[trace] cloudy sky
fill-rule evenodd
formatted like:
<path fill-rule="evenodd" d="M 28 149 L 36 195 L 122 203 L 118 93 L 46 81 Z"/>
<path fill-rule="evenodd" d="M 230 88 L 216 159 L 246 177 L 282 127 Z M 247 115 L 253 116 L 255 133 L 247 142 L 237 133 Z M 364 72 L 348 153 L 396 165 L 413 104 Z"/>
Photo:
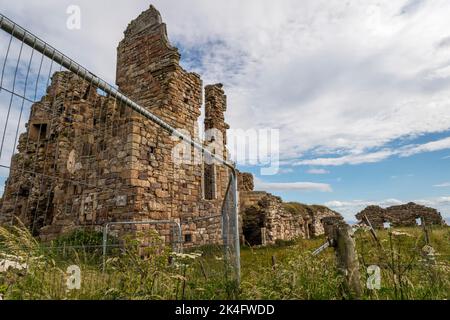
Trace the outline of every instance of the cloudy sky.
<path fill-rule="evenodd" d="M 450 2 L 446 0 L 377 0 L 355 1 L 331 0 L 294 0 L 268 1 L 155 0 L 106 1 L 44 0 L 38 1 L 16 0 L 2 3 L 1 12 L 113 84 L 115 77 L 116 48 L 128 23 L 152 3 L 160 10 L 168 28 L 170 41 L 181 51 L 183 66 L 202 75 L 205 83 L 223 82 L 228 96 L 227 122 L 234 128 L 270 128 L 280 130 L 280 159 L 283 167 L 276 176 L 261 176 L 257 166 L 240 166 L 256 174 L 257 188 L 269 190 L 287 200 L 325 204 L 342 213 L 351 221 L 356 212 L 370 204 L 386 206 L 412 201 L 436 207 L 450 220 L 450 18 Z M 70 30 L 66 27 L 67 7 L 77 4 L 81 10 L 81 30 Z M 1 36 L 0 56 L 8 43 Z M 7 162 L 8 156 L 3 154 L 1 162 Z"/>

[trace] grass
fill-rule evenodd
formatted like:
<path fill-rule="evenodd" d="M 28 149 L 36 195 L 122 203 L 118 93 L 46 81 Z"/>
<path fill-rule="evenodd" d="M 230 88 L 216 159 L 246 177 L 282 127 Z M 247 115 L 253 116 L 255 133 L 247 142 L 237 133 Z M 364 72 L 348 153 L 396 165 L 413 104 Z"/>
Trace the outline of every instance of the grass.
<path fill-rule="evenodd" d="M 227 269 L 220 246 L 210 246 L 191 250 L 183 254 L 172 254 L 156 234 L 141 234 L 140 238 L 146 238 L 146 247 L 132 238 L 122 240 L 119 248 L 117 240 L 111 242 L 105 272 L 102 272 L 101 235 L 79 233 L 59 239 L 52 244 L 40 244 L 25 229 L 16 227 L 9 229 L 0 227 L 0 254 L 14 256 L 14 260 L 28 265 L 27 269 L 20 270 L 12 269 L 0 274 L 0 293 L 4 299 L 171 299 L 330 299 L 344 299 L 341 288 L 343 279 L 336 269 L 333 249 L 327 249 L 314 258 L 310 253 L 324 242 L 324 238 L 281 242 L 274 246 L 258 248 L 242 247 L 241 252 L 241 284 L 238 289 L 230 276 L 232 270 Z M 356 231 L 355 236 L 360 264 L 361 282 L 365 287 L 367 266 L 376 265 L 381 269 L 381 290 L 365 290 L 362 299 L 450 299 L 450 227 L 433 228 L 430 234 L 430 243 L 435 251 L 434 257 L 427 256 L 422 250 L 426 243 L 421 228 L 397 229 L 393 232 L 383 231 L 377 233 L 383 248 L 380 248 L 368 232 Z M 67 282 L 72 280 L 66 272 L 69 265 L 78 265 L 81 270 L 81 289 L 67 290 Z"/>

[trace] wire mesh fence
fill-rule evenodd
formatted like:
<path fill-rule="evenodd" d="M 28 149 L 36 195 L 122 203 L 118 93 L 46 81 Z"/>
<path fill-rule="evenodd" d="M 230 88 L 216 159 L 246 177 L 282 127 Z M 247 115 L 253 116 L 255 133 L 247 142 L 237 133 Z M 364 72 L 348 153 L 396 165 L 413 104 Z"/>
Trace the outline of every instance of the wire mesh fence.
<path fill-rule="evenodd" d="M 200 140 L 191 138 L 195 133 L 176 130 L 167 120 L 139 105 L 110 85 L 32 34 L 0 14 L 0 51 L 0 133 L 0 224 L 14 225 L 18 220 L 29 229 L 32 235 L 44 243 L 35 255 L 55 258 L 34 265 L 43 273 L 35 281 L 62 283 L 60 288 L 53 288 L 48 296 L 57 297 L 62 296 L 66 272 L 61 264 L 47 265 L 56 261 L 68 266 L 81 264 L 87 273 L 95 273 L 97 280 L 88 285 L 110 287 L 105 284 L 108 274 L 98 278 L 97 271 L 115 264 L 119 271 L 127 261 L 134 265 L 134 271 L 145 270 L 153 263 L 168 269 L 169 278 L 175 274 L 176 260 L 196 258 L 194 264 L 188 263 L 204 280 L 227 276 L 225 280 L 239 283 L 240 277 L 237 181 L 233 164 L 207 150 Z M 214 199 L 198 201 L 204 163 L 178 163 L 171 158 L 174 147 L 181 142 L 216 160 L 217 174 L 223 183 Z M 57 274 L 46 275 L 45 270 L 55 269 Z M 176 288 L 176 297 L 182 297 L 181 288 Z M 131 263 L 131 253 L 140 258 Z M 28 261 L 36 257 L 20 257 Z M 97 235 L 86 238 L 86 233 Z M 140 283 L 134 277 L 131 283 Z M 149 277 L 146 285 L 153 282 Z"/>

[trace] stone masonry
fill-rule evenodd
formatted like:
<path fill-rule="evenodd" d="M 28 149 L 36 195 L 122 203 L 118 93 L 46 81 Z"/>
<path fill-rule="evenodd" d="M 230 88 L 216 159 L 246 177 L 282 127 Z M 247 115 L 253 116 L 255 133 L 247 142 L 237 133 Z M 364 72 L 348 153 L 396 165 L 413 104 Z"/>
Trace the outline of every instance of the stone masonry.
<path fill-rule="evenodd" d="M 385 209 L 378 206 L 370 206 L 365 209 L 356 215 L 356 218 L 362 223 L 366 223 L 365 218 L 366 215 L 371 224 L 374 228 L 383 229 L 385 223 L 389 223 L 393 227 L 408 227 L 417 226 L 418 222 L 421 223 L 421 221 L 417 221 L 423 219 L 426 225 L 444 225 L 445 223 L 440 213 L 435 209 L 413 203 L 409 203 L 404 205 L 392 206 Z"/>
<path fill-rule="evenodd" d="M 224 166 L 215 164 L 205 165 L 193 162 L 179 163 L 173 160 L 172 152 L 181 143 L 152 122 L 109 97 L 104 96 L 88 83 L 69 72 L 58 72 L 53 75 L 51 84 L 41 101 L 33 105 L 26 132 L 21 135 L 17 154 L 13 156 L 10 173 L 2 200 L 0 220 L 7 223 L 16 215 L 41 238 L 47 240 L 80 227 L 101 227 L 105 222 L 124 221 L 170 220 L 181 223 L 186 244 L 220 243 L 220 218 L 200 219 L 205 216 L 219 216 L 230 173 Z M 165 25 L 158 11 L 152 5 L 127 27 L 117 51 L 117 84 L 121 92 L 174 127 L 199 140 L 198 124 L 202 103 L 202 82 L 199 75 L 185 71 L 179 64 L 180 54 L 169 42 Z M 228 126 L 224 121 L 226 98 L 221 84 L 206 86 L 206 111 L 205 128 L 217 128 L 224 140 Z M 156 229 L 167 242 L 173 241 L 171 226 L 162 224 Z M 123 227 L 119 232 L 146 229 L 148 225 Z M 190 158 L 194 158 L 194 151 L 181 149 Z"/>
<path fill-rule="evenodd" d="M 245 242 L 251 245 L 262 245 L 273 244 L 278 240 L 293 240 L 297 238 L 311 238 L 324 234 L 323 218 L 334 217 L 342 218 L 339 214 L 325 207 L 313 205 L 311 206 L 298 203 L 283 203 L 282 199 L 269 193 L 262 191 L 253 191 L 254 185 L 252 174 L 244 173 L 240 175 L 240 204 L 242 220 L 242 231 Z"/>
<path fill-rule="evenodd" d="M 50 240 L 79 228 L 93 228 L 99 231 L 106 222 L 129 221 L 174 221 L 182 224 L 185 246 L 221 243 L 221 211 L 230 176 L 229 169 L 208 159 L 199 163 L 174 161 L 174 153 L 190 160 L 195 158 L 196 153 L 149 120 L 100 91 L 94 86 L 69 72 L 55 72 L 45 94 L 40 101 L 33 104 L 25 132 L 20 136 L 17 153 L 12 157 L 10 173 L 0 205 L 0 223 L 9 223 L 15 215 L 37 236 L 44 240 Z M 225 120 L 227 101 L 222 84 L 207 85 L 204 89 L 205 118 L 204 127 L 206 133 L 204 141 L 199 138 L 198 122 L 203 102 L 203 84 L 199 75 L 184 70 L 180 65 L 180 53 L 169 42 L 166 28 L 157 9 L 152 6 L 129 24 L 117 49 L 117 69 L 116 82 L 121 92 L 172 126 L 208 146 L 214 145 L 214 151 L 228 158 L 226 137 L 229 127 Z M 281 199 L 264 192 L 255 192 L 252 174 L 238 173 L 242 232 L 249 242 L 269 244 L 279 239 L 284 240 L 321 234 L 320 209 L 309 215 L 294 215 L 285 209 Z M 170 224 L 152 226 L 167 243 L 175 240 Z M 148 225 L 131 225 L 111 229 L 116 235 L 148 229 Z"/>
<path fill-rule="evenodd" d="M 272 195 L 266 192 L 248 191 L 240 192 L 242 211 L 241 209 L 243 224 L 243 235 L 246 243 L 252 245 L 260 245 L 273 244 L 278 240 L 290 240 L 298 238 L 304 238 L 306 234 L 305 229 L 306 224 L 302 216 L 295 216 L 291 214 L 283 208 L 283 204 L 281 198 Z"/>

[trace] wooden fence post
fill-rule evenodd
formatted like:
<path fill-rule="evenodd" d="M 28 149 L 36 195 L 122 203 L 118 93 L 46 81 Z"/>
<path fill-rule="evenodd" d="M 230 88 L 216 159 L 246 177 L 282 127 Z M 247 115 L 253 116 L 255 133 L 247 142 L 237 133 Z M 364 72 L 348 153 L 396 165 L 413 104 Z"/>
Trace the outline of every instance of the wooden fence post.
<path fill-rule="evenodd" d="M 430 245 L 430 239 L 428 230 L 425 219 L 422 215 L 422 217 L 420 217 L 421 221 L 421 223 L 424 234 L 426 245 Z"/>
<path fill-rule="evenodd" d="M 360 299 L 362 295 L 362 288 L 360 280 L 359 264 L 356 249 L 356 244 L 353 235 L 352 228 L 341 219 L 337 218 L 329 219 L 325 222 L 325 232 L 329 239 L 332 240 L 333 246 L 335 250 L 338 271 L 344 276 L 344 282 L 343 286 L 344 292 L 349 298 Z"/>

